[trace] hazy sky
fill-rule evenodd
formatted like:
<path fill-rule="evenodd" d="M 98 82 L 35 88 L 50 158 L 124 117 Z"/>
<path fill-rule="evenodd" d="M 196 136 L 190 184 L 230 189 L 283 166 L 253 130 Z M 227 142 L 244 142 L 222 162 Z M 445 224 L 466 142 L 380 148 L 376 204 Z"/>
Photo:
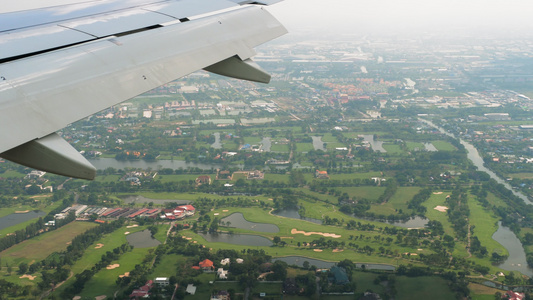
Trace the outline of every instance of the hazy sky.
<path fill-rule="evenodd" d="M 267 8 L 294 34 L 313 31 L 320 33 L 328 32 L 342 34 L 363 34 L 376 32 L 385 33 L 398 33 L 458 31 L 456 29 L 479 32 L 497 32 L 506 34 L 510 32 L 523 31 L 530 32 L 533 36 L 533 0 L 285 0 Z M 11 11 L 19 9 L 26 9 L 37 4 L 57 5 L 66 3 L 85 2 L 89 0 L 4 0 L 0 12 Z"/>
<path fill-rule="evenodd" d="M 343 33 L 361 33 L 378 31 L 382 32 L 403 31 L 443 31 L 459 28 L 467 30 L 491 32 L 495 30 L 500 31 L 515 31 L 532 30 L 533 1 L 529 0 L 286 0 L 268 8 L 292 33 L 299 33 L 310 29 L 325 31 L 335 31 Z"/>

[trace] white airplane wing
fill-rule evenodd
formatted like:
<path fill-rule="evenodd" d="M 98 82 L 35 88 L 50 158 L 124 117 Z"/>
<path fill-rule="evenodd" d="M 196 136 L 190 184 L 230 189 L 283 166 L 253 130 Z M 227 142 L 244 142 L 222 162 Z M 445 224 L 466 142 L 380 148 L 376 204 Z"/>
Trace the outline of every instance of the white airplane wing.
<path fill-rule="evenodd" d="M 235 0 L 94 0 L 80 3 L 4 13 L 0 13 L 0 156 L 23 165 L 54 173 L 78 178 L 93 179 L 96 172 L 94 167 L 70 145 L 55 133 L 69 124 L 200 69 L 236 78 L 267 83 L 271 77 L 249 59 L 255 54 L 254 47 L 285 34 L 286 30 L 263 6 L 280 1 L 272 0 L 251 1 Z"/>

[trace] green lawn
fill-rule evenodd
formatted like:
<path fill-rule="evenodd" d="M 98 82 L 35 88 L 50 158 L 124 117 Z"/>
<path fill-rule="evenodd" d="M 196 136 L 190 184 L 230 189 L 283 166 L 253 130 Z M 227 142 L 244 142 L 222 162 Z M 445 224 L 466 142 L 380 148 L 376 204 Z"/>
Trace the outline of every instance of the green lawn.
<path fill-rule="evenodd" d="M 314 150 L 314 148 L 313 144 L 309 143 L 296 143 L 296 151 L 301 152 L 308 152 L 312 150 Z"/>
<path fill-rule="evenodd" d="M 457 149 L 453 145 L 446 141 L 442 141 L 438 140 L 440 141 L 433 141 L 431 142 L 435 147 L 437 150 L 442 151 L 454 151 Z"/>
<path fill-rule="evenodd" d="M 392 197 L 389 201 L 383 204 L 376 204 L 371 206 L 370 212 L 373 212 L 377 214 L 389 215 L 392 214 L 397 214 L 400 209 L 405 213 L 411 212 L 408 208 L 408 202 L 420 191 L 421 187 L 400 187 Z"/>
<path fill-rule="evenodd" d="M 395 299 L 400 300 L 424 299 L 441 300 L 446 300 L 455 299 L 455 297 L 448 287 L 447 281 L 439 277 L 417 277 L 413 278 L 401 276 L 397 276 L 395 285 L 398 292 Z"/>
<path fill-rule="evenodd" d="M 42 260 L 52 253 L 65 250 L 74 237 L 93 227 L 98 226 L 96 223 L 84 222 L 77 222 L 75 221 L 56 230 L 48 232 L 28 240 L 22 242 L 1 252 L 0 255 L 3 263 L 8 263 L 11 265 L 17 265 L 23 262 L 29 263 Z"/>
<path fill-rule="evenodd" d="M 387 152 L 389 154 L 396 155 L 400 154 L 404 154 L 405 152 L 405 151 L 401 149 L 400 145 L 392 144 L 385 144 L 384 142 L 383 147 Z"/>
<path fill-rule="evenodd" d="M 415 142 L 405 142 L 408 149 L 408 150 L 412 151 L 418 148 L 418 150 L 422 150 L 425 149 L 424 145 L 423 143 Z"/>

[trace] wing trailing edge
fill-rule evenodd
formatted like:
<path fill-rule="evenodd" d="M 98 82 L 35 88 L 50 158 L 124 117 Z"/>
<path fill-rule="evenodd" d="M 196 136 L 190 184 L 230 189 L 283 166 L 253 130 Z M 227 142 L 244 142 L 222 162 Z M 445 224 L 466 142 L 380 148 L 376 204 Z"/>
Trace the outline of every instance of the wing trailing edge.
<path fill-rule="evenodd" d="M 11 161 L 40 170 L 66 176 L 91 180 L 95 178 L 96 170 L 84 157 L 67 142 L 57 134 L 53 133 L 43 138 L 31 141 L 9 150 L 1 154 L 0 156 Z"/>

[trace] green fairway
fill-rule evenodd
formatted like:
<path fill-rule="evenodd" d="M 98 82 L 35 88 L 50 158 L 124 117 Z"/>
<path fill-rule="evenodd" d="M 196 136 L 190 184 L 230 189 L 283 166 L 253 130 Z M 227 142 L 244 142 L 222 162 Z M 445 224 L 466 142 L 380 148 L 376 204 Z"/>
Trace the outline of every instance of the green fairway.
<path fill-rule="evenodd" d="M 303 152 L 305 153 L 314 150 L 314 148 L 313 144 L 309 143 L 296 143 L 296 151 L 299 152 Z"/>
<path fill-rule="evenodd" d="M 43 234 L 22 242 L 1 252 L 2 261 L 10 264 L 11 265 L 17 265 L 23 262 L 30 263 L 34 261 L 42 260 L 52 253 L 65 250 L 74 237 L 93 227 L 98 226 L 96 223 L 84 222 L 77 222 L 75 221 L 64 226 L 56 230 Z"/>
<path fill-rule="evenodd" d="M 400 209 L 404 213 L 408 213 L 411 211 L 408 207 L 408 202 L 419 192 L 421 188 L 417 187 L 400 187 L 396 192 L 389 200 L 388 202 L 382 204 L 380 203 L 373 205 L 369 211 L 378 214 L 388 215 L 395 214 L 399 213 Z"/>

